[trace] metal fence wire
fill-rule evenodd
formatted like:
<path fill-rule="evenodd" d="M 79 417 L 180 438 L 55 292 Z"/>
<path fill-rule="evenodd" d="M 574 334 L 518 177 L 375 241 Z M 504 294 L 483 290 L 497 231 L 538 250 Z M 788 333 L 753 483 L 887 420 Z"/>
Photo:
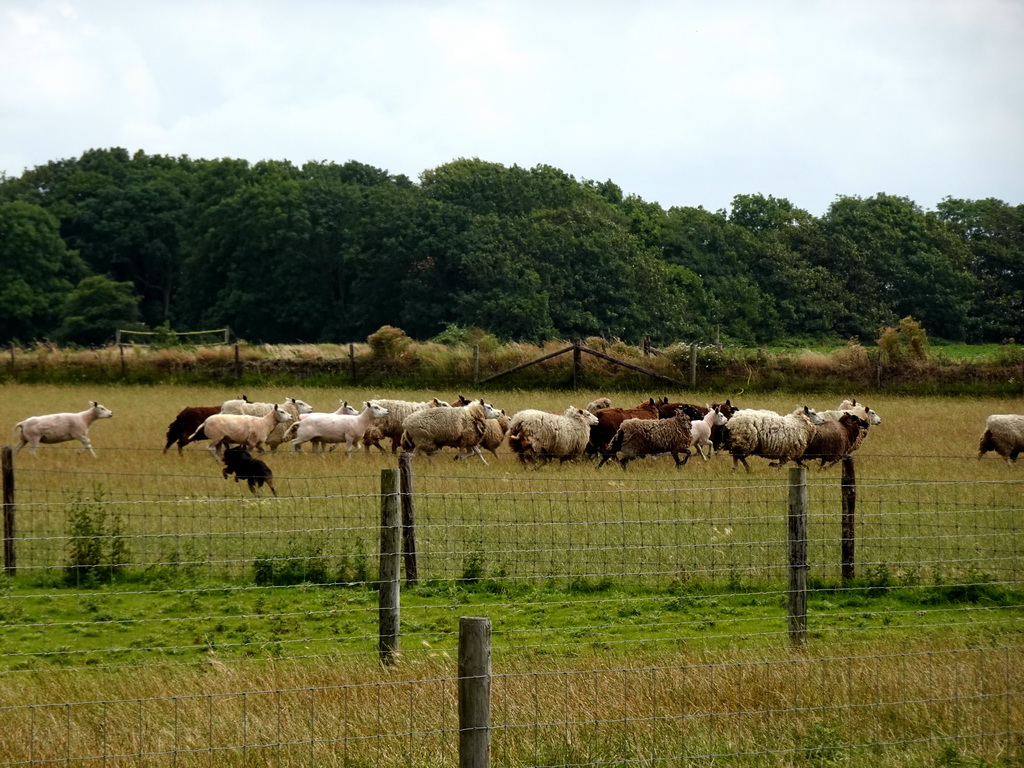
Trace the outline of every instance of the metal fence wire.
<path fill-rule="evenodd" d="M 466 728 L 459 711 L 459 617 L 487 616 L 492 625 L 488 759 L 504 765 L 706 764 L 716 762 L 750 765 L 999 764 L 1021 759 L 1024 718 L 1024 553 L 1019 544 L 1024 480 L 944 482 L 859 478 L 855 510 L 844 507 L 844 489 L 835 476 L 802 475 L 805 560 L 794 567 L 791 528 L 794 475 L 740 476 L 718 482 L 621 476 L 598 480 L 533 472 L 472 476 L 449 475 L 431 467 L 416 467 L 399 551 L 381 553 L 382 523 L 398 501 L 381 473 L 281 478 L 276 496 L 209 476 L 50 472 L 20 465 L 5 500 L 5 573 L 0 594 L 0 766 L 87 764 L 122 765 L 452 765 Z M 382 562 L 391 555 L 402 560 L 395 646 L 382 653 Z M 806 586 L 805 631 L 793 635 L 794 572 Z"/>

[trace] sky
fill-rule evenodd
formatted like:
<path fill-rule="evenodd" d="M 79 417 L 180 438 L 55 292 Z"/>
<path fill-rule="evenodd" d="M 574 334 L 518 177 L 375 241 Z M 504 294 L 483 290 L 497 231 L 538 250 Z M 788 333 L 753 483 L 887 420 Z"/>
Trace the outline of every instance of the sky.
<path fill-rule="evenodd" d="M 551 165 L 582 181 L 613 181 L 627 194 L 662 205 L 728 209 L 735 194 L 773 195 L 820 217 L 839 196 L 899 195 L 930 211 L 946 196 L 1024 204 L 1024 0 L 629 0 L 528 0 L 483 2 L 428 0 L 0 0 L 0 172 L 12 177 L 50 161 L 78 157 L 88 149 L 119 147 L 152 155 L 345 163 L 351 159 L 417 181 L 422 173 L 461 157 L 526 168 Z"/>

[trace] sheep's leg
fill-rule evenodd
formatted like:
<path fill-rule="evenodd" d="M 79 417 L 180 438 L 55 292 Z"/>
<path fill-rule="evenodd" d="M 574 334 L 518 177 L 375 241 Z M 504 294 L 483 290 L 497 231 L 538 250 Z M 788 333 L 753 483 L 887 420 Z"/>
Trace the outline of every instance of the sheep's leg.
<path fill-rule="evenodd" d="M 478 446 L 474 446 L 467 452 L 463 458 L 469 458 L 473 455 L 478 456 L 485 466 L 487 462 L 483 455 Z M 457 454 L 456 459 L 460 458 Z"/>
<path fill-rule="evenodd" d="M 676 467 L 684 466 L 688 461 L 690 457 L 690 453 L 688 449 L 681 461 L 677 453 L 671 453 L 675 461 Z"/>
<path fill-rule="evenodd" d="M 96 459 L 96 455 L 91 445 L 91 442 L 87 436 L 83 436 L 77 439 L 82 443 L 83 447 L 79 452 L 83 452 L 88 451 Z"/>

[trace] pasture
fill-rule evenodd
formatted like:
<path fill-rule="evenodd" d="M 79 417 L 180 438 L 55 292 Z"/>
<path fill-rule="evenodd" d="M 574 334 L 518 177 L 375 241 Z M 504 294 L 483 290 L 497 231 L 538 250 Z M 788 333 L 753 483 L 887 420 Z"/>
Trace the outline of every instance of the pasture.
<path fill-rule="evenodd" d="M 403 590 L 403 655 L 396 668 L 376 666 L 375 591 L 381 471 L 397 465 L 390 453 L 268 453 L 278 498 L 221 478 L 220 465 L 200 443 L 162 454 L 166 426 L 185 405 L 213 405 L 244 393 L 208 387 L 104 387 L 4 385 L 0 389 L 8 429 L 26 416 L 81 409 L 96 399 L 115 413 L 90 429 L 95 460 L 71 442 L 17 455 L 18 573 L 0 593 L 0 738 L 15 738 L 0 765 L 65 756 L 161 755 L 188 764 L 351 764 L 450 763 L 453 714 L 444 681 L 452 676 L 458 615 L 488 615 L 494 623 L 500 731 L 494 753 L 510 764 L 558 764 L 716 756 L 723 761 L 770 765 L 811 762 L 919 764 L 969 756 L 990 761 L 1020 759 L 1022 592 L 1021 502 L 1024 467 L 975 456 L 987 414 L 1024 411 L 1021 400 L 887 397 L 845 392 L 821 396 L 648 393 L 701 404 L 731 396 L 735 405 L 788 412 L 800 404 L 829 409 L 851 395 L 883 416 L 858 453 L 857 582 L 839 581 L 839 468 L 807 471 L 810 514 L 811 648 L 790 650 L 785 629 L 787 471 L 750 458 L 753 472 L 735 471 L 727 454 L 676 469 L 670 459 L 634 461 L 628 468 L 584 462 L 524 469 L 510 453 L 455 463 L 449 451 L 414 462 L 420 585 Z M 370 398 L 447 399 L 478 393 L 297 388 L 244 391 L 251 401 L 298 397 L 322 411 Z M 636 406 L 636 393 L 489 391 L 483 397 L 510 414 L 525 407 L 556 411 L 610 394 L 615 405 Z M 69 569 L 69 550 L 95 540 L 123 543 L 123 550 L 99 555 L 119 568 Z M 114 751 L 109 740 L 124 719 L 125 745 Z"/>

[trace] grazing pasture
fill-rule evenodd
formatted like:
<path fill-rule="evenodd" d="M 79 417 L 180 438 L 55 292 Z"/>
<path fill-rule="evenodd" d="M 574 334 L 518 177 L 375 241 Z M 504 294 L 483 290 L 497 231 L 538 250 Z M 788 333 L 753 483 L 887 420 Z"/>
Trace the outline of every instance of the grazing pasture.
<path fill-rule="evenodd" d="M 495 626 L 495 759 L 507 764 L 553 765 L 722 759 L 745 764 L 962 764 L 1019 760 L 1023 688 L 1024 462 L 1009 467 L 998 455 L 975 458 L 988 414 L 1024 412 L 1020 399 L 874 397 L 860 392 L 747 398 L 741 393 L 455 392 L 296 388 L 234 391 L 205 387 L 101 387 L 4 385 L 0 395 L 9 423 L 97 399 L 118 414 L 92 436 L 97 458 L 58 444 L 17 455 L 18 573 L 0 592 L 0 720 L 7 738 L 0 765 L 107 757 L 111 764 L 136 763 L 141 756 L 172 755 L 182 764 L 452 765 L 458 729 L 451 689 L 457 616 L 489 615 Z M 750 473 L 734 471 L 727 451 L 677 468 L 669 457 L 598 467 L 596 459 L 524 468 L 505 444 L 488 464 L 454 461 L 451 449 L 413 459 L 420 583 L 402 590 L 402 656 L 387 670 L 376 663 L 376 557 L 379 535 L 381 470 L 397 466 L 392 453 L 294 453 L 287 444 L 257 456 L 272 469 L 276 496 L 251 494 L 244 484 L 227 481 L 203 442 L 164 454 L 167 426 L 184 406 L 242 396 L 271 403 L 295 396 L 326 412 L 344 400 L 479 397 L 510 413 L 529 408 L 559 413 L 607 394 L 615 406 L 633 407 L 650 397 L 789 412 L 804 404 L 824 411 L 853 396 L 882 415 L 857 453 L 857 580 L 845 585 L 839 578 L 841 468 L 808 469 L 810 632 L 807 648 L 790 649 L 785 622 L 787 471 L 752 456 Z M 90 560 L 89 544 L 102 540 L 111 547 Z"/>

